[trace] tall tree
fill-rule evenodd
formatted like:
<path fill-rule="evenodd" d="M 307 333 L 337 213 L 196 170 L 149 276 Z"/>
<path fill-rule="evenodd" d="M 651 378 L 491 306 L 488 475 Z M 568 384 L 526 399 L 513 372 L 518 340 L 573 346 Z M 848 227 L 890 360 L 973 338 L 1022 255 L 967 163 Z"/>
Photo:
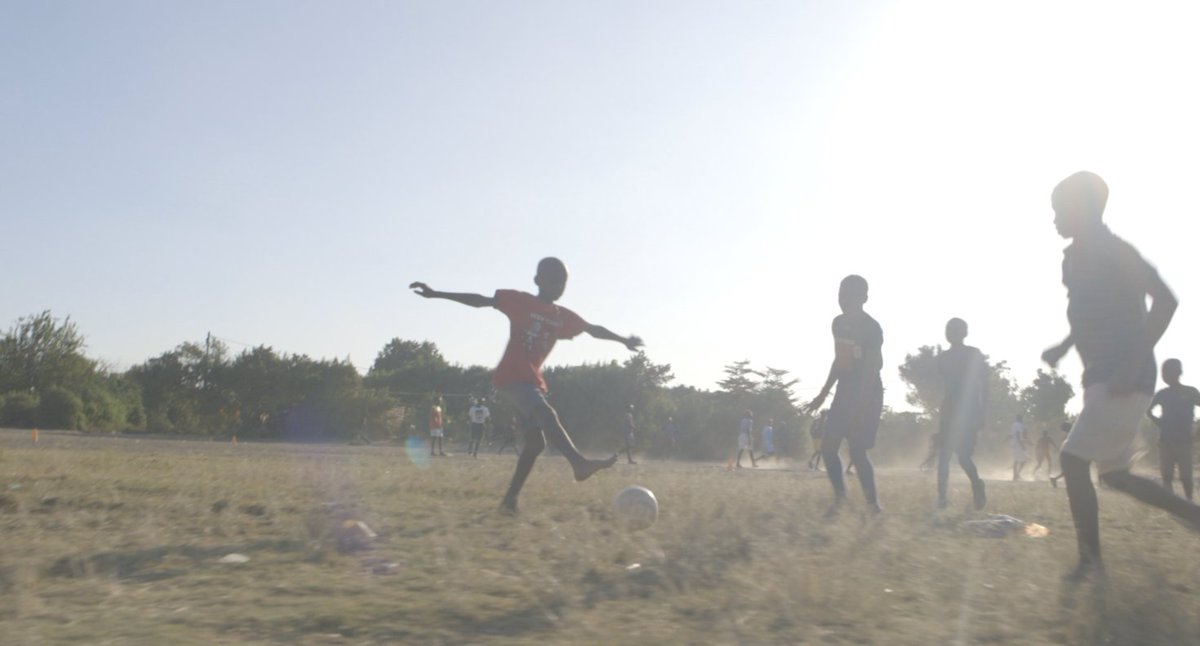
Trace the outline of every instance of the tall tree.
<path fill-rule="evenodd" d="M 39 392 L 55 386 L 78 392 L 96 374 L 96 363 L 83 355 L 84 338 L 69 317 L 59 321 L 47 310 L 36 315 L 19 318 L 15 325 L 0 340 L 0 393 L 11 391 L 28 391 Z"/>

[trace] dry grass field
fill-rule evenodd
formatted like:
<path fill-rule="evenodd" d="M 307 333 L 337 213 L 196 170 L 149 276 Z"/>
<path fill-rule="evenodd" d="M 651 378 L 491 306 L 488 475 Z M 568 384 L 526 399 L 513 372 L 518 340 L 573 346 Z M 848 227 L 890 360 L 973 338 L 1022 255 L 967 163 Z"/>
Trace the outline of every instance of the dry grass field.
<path fill-rule="evenodd" d="M 829 523 L 820 518 L 831 494 L 822 474 L 790 467 L 729 472 L 716 465 L 652 461 L 623 465 L 576 485 L 561 457 L 542 459 L 526 487 L 519 518 L 495 512 L 515 459 L 510 455 L 473 460 L 460 454 L 431 461 L 397 446 L 321 446 L 118 438 L 42 432 L 36 445 L 27 431 L 0 431 L 0 644 L 42 644 L 743 643 L 885 644 L 1200 644 L 1200 539 L 1164 516 L 1108 491 L 1100 491 L 1109 580 L 1068 588 L 1059 578 L 1073 562 L 1075 546 L 1064 491 L 1040 482 L 989 481 L 990 509 L 1050 527 L 1047 538 L 982 538 L 963 533 L 960 522 L 982 516 L 965 508 L 970 494 L 965 479 L 954 474 L 951 511 L 933 513 L 933 477 L 911 469 L 883 470 L 880 481 L 885 514 L 872 518 L 862 512 L 854 483 L 848 511 Z M 631 483 L 655 490 L 661 505 L 660 521 L 647 531 L 628 533 L 614 524 L 610 505 L 615 492 Z M 362 520 L 380 534 L 369 550 L 338 551 L 336 527 L 346 519 Z M 244 564 L 220 562 L 235 552 L 250 558 Z"/>

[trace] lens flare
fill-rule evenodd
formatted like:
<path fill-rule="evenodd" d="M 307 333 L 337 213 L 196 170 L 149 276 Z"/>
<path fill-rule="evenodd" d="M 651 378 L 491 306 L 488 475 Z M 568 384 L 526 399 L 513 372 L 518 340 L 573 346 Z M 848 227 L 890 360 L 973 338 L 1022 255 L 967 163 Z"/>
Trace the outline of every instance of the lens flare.
<path fill-rule="evenodd" d="M 410 462 L 419 468 L 423 469 L 429 467 L 430 461 L 429 448 L 423 438 L 416 436 L 409 436 L 405 442 L 405 452 Z"/>

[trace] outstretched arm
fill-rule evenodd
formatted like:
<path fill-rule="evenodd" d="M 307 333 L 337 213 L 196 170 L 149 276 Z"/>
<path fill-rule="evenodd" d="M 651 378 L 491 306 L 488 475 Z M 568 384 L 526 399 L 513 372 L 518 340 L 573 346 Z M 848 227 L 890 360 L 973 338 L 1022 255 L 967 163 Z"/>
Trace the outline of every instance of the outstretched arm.
<path fill-rule="evenodd" d="M 588 334 L 597 339 L 614 341 L 623 344 L 631 351 L 635 351 L 644 344 L 639 337 L 632 335 L 625 337 L 618 335 L 602 326 L 589 324 L 585 330 Z"/>
<path fill-rule="evenodd" d="M 457 293 L 441 292 L 434 290 L 424 283 L 420 282 L 414 282 L 409 285 L 417 294 L 425 298 L 437 298 L 449 300 L 473 307 L 494 307 L 496 300 L 492 297 L 470 293 Z"/>
<path fill-rule="evenodd" d="M 1044 351 L 1041 356 L 1042 360 L 1052 368 L 1056 368 L 1058 364 L 1061 360 L 1074 345 L 1074 341 L 1073 336 L 1069 334 L 1061 343 Z"/>

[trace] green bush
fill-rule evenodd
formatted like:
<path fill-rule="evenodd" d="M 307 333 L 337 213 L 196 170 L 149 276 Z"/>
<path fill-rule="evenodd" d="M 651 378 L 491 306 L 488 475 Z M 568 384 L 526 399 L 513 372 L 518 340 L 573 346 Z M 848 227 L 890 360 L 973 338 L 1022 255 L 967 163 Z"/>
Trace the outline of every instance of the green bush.
<path fill-rule="evenodd" d="M 23 391 L 9 392 L 0 398 L 0 426 L 23 428 L 33 428 L 37 422 L 38 398 L 32 393 Z"/>
<path fill-rule="evenodd" d="M 85 407 L 79 396 L 65 389 L 57 387 L 51 387 L 42 394 L 37 410 L 37 423 L 44 428 L 71 430 L 82 430 L 85 426 Z"/>

